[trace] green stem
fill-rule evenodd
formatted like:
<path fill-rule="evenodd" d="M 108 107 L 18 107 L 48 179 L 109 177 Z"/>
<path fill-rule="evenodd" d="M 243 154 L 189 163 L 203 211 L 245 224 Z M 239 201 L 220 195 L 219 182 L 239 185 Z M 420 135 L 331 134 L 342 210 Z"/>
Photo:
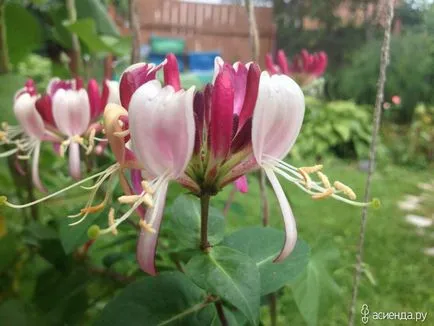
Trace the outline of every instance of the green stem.
<path fill-rule="evenodd" d="M 79 75 L 81 63 L 80 47 L 80 43 L 78 38 L 76 34 L 72 32 L 72 51 L 70 56 L 71 60 L 70 67 L 71 73 L 75 78 Z M 68 14 L 69 23 L 74 24 L 77 19 L 77 13 L 75 4 L 75 0 L 66 0 L 66 6 Z"/>
<path fill-rule="evenodd" d="M 208 221 L 209 211 L 210 195 L 206 194 L 204 194 L 200 197 L 201 209 L 201 237 L 200 246 L 201 250 L 205 251 L 206 252 L 210 249 L 210 245 L 208 241 Z"/>
<path fill-rule="evenodd" d="M 7 39 L 6 31 L 5 18 L 5 12 L 6 8 L 4 0 L 0 0 L 0 74 L 4 74 L 9 72 L 10 68 L 9 56 L 8 52 Z"/>

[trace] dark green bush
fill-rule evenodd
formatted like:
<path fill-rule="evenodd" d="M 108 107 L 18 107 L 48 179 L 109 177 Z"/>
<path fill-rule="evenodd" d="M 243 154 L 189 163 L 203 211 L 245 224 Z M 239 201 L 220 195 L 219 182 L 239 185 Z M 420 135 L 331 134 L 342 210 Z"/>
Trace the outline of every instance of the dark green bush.
<path fill-rule="evenodd" d="M 305 120 L 299 137 L 291 153 L 297 157 L 313 156 L 319 159 L 327 153 L 331 153 L 343 158 L 365 158 L 369 147 L 371 131 L 371 114 L 366 106 L 360 106 L 350 101 L 343 101 L 323 102 L 314 98 L 306 97 L 306 109 Z"/>
<path fill-rule="evenodd" d="M 434 48 L 434 38 L 426 33 L 409 33 L 403 36 L 393 37 L 391 45 L 391 60 L 388 72 L 385 94 L 386 100 L 394 95 L 400 95 L 402 102 L 401 109 L 397 117 L 398 122 L 403 123 L 411 121 L 417 103 L 434 103 L 434 98 L 431 85 L 434 74 L 434 62 L 433 58 Z M 372 41 L 363 46 L 359 51 L 355 52 L 349 64 L 339 72 L 329 86 L 329 93 L 335 98 L 352 99 L 361 104 L 371 104 L 375 102 L 376 87 L 380 58 L 379 49 L 381 44 L 377 41 Z"/>

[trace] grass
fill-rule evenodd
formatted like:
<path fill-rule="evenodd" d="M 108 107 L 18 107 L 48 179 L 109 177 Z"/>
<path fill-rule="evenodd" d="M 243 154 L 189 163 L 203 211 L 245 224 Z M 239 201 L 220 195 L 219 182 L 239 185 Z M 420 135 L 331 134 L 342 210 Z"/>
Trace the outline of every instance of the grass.
<path fill-rule="evenodd" d="M 420 194 L 417 183 L 433 179 L 428 171 L 410 171 L 404 168 L 390 166 L 379 166 L 374 176 L 372 195 L 381 199 L 382 208 L 369 210 L 364 260 L 373 277 L 372 281 L 364 274 L 361 284 L 357 309 L 359 311 L 362 304 L 367 304 L 371 312 L 428 312 L 428 323 L 434 302 L 434 295 L 432 291 L 432 276 L 434 272 L 433 258 L 425 256 L 422 251 L 431 241 L 417 235 L 413 226 L 407 224 L 404 220 L 405 213 L 398 208 L 397 203 L 407 194 Z M 296 187 L 282 180 L 296 217 L 300 237 L 312 245 L 319 238 L 323 236 L 330 238 L 331 242 L 340 252 L 340 259 L 332 272 L 333 277 L 342 289 L 340 298 L 331 302 L 322 301 L 322 305 L 331 307 L 320 314 L 320 325 L 346 325 L 352 288 L 352 275 L 359 235 L 361 209 L 332 200 L 315 201 Z M 229 231 L 248 225 L 257 225 L 261 223 L 258 181 L 250 176 L 249 183 L 249 193 L 245 195 L 237 194 L 236 199 L 228 215 Z M 336 160 L 325 161 L 325 170 L 331 180 L 339 180 L 350 185 L 362 198 L 366 174 L 358 169 L 357 164 Z M 279 297 L 278 318 L 279 325 L 301 325 L 305 324 L 294 302 L 290 288 L 286 288 Z M 270 222 L 273 226 L 282 227 L 280 210 L 273 192 L 269 189 L 268 197 L 270 201 Z M 214 205 L 223 206 L 230 190 L 228 188 L 215 199 Z M 382 324 L 409 325 L 410 321 L 398 321 L 388 322 L 371 320 L 370 325 Z M 360 320 L 360 314 L 356 318 L 356 325 Z M 262 309 L 266 319 L 267 309 Z"/>

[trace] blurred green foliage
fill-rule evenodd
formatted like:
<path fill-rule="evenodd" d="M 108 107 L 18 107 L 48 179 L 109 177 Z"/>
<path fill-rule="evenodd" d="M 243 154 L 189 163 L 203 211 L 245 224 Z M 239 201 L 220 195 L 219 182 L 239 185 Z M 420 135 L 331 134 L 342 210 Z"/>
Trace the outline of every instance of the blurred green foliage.
<path fill-rule="evenodd" d="M 367 106 L 356 105 L 353 101 L 337 101 L 327 102 L 310 97 L 306 97 L 306 104 L 305 119 L 299 136 L 295 145 L 290 154 L 297 158 L 306 157 L 320 158 L 328 154 L 333 154 L 342 158 L 365 158 L 368 150 L 371 136 L 371 114 Z"/>
<path fill-rule="evenodd" d="M 385 91 L 385 99 L 390 98 L 395 95 L 400 96 L 402 101 L 399 113 L 396 117 L 397 122 L 411 122 L 416 105 L 420 102 L 431 104 L 434 100 L 432 89 L 432 83 L 434 76 L 434 38 L 424 33 L 409 33 L 405 35 L 393 38 L 391 44 L 391 58 Z M 378 50 L 380 46 L 380 41 L 373 41 L 366 44 L 353 54 L 349 64 L 339 73 L 329 88 L 329 92 L 336 98 L 353 99 L 358 103 L 365 104 L 371 104 L 375 102 L 376 88 L 380 58 Z"/>

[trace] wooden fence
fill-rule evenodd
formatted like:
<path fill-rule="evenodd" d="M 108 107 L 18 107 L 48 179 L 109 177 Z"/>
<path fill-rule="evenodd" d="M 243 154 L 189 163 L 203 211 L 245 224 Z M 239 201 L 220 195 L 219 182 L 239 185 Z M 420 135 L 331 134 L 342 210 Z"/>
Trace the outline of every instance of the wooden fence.
<path fill-rule="evenodd" d="M 180 37 L 186 40 L 186 51 L 211 51 L 218 50 L 224 59 L 230 61 L 241 60 L 246 62 L 251 60 L 251 49 L 249 37 L 249 30 L 247 13 L 244 7 L 237 5 L 222 5 L 195 3 L 176 0 L 139 0 L 138 4 L 141 29 L 141 43 L 147 43 L 151 35 Z M 272 8 L 254 8 L 260 37 L 260 57 L 262 61 L 266 53 L 271 51 L 273 46 L 275 29 L 273 22 Z"/>

